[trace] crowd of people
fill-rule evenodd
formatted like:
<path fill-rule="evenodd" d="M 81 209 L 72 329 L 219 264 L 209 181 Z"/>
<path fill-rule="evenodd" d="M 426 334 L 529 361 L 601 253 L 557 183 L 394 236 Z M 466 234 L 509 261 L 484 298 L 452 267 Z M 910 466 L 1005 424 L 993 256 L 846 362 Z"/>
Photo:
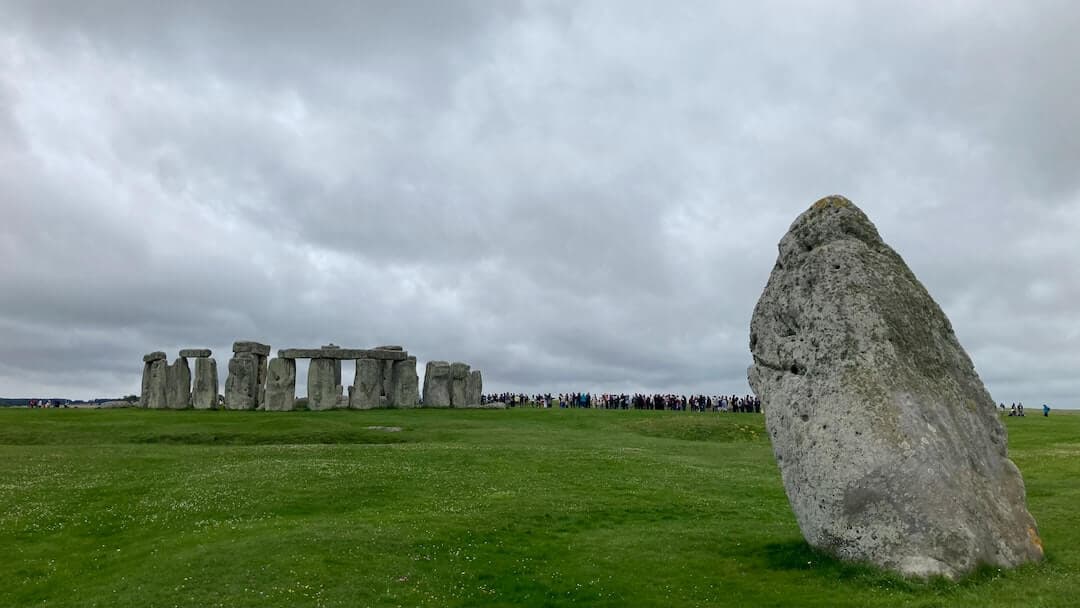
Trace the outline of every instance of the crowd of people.
<path fill-rule="evenodd" d="M 546 393 L 542 394 L 506 393 L 482 395 L 482 404 L 501 402 L 510 407 L 623 409 L 694 411 L 761 413 L 761 401 L 755 395 L 720 395 L 636 394 L 619 394 L 607 393 L 594 395 L 588 392 L 570 392 L 566 393 Z"/>
<path fill-rule="evenodd" d="M 67 408 L 67 402 L 64 400 L 42 399 L 30 399 L 28 403 L 28 408 L 45 408 L 60 407 Z"/>

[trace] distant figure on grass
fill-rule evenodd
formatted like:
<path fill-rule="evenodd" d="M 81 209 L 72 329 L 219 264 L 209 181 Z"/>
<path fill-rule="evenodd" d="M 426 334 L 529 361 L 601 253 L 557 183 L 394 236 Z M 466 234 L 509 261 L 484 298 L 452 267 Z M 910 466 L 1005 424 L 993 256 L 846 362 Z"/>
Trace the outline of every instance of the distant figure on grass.
<path fill-rule="evenodd" d="M 1044 403 L 1042 407 L 1043 407 L 1043 413 L 1044 417 L 1048 417 L 1049 412 L 1051 408 L 1046 404 Z"/>

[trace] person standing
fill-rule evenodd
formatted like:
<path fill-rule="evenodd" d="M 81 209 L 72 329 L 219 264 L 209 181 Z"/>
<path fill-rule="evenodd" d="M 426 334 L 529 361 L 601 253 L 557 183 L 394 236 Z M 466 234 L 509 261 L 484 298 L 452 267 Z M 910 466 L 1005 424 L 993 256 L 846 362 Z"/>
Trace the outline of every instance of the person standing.
<path fill-rule="evenodd" d="M 1045 403 L 1042 405 L 1043 411 L 1043 413 L 1044 417 L 1048 417 L 1049 412 L 1051 408 L 1046 404 Z"/>

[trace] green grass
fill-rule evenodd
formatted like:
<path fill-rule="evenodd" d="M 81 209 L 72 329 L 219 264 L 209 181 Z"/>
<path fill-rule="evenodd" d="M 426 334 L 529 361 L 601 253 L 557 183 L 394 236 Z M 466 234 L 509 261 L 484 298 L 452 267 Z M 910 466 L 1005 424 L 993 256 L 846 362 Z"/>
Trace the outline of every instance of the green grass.
<path fill-rule="evenodd" d="M 1007 419 L 1012 455 L 1026 477 L 1030 507 L 1046 543 L 1048 561 L 1007 572 L 986 569 L 959 583 L 914 582 L 817 554 L 803 542 L 785 497 L 759 415 L 545 410 L 393 410 L 276 413 L 119 410 L 22 410 L 0 410 L 0 606 L 664 606 L 1075 606 L 1080 598 L 1080 532 L 1076 512 L 1080 493 L 1080 415 L 1055 412 L 1051 418 Z M 369 427 L 402 427 L 400 433 Z"/>

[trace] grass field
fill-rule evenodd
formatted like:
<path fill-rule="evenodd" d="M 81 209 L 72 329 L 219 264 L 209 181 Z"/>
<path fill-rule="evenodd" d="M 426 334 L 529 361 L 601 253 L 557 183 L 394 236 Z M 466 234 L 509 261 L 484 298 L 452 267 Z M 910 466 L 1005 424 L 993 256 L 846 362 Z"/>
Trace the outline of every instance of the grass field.
<path fill-rule="evenodd" d="M 1048 561 L 1009 572 L 985 570 L 959 583 L 912 582 L 813 553 L 802 540 L 788 505 L 759 415 L 561 410 L 393 410 L 273 413 L 121 410 L 20 410 L 0 410 L 0 606 L 666 606 L 1080 606 L 1080 413 L 1007 420 L 1011 454 L 1025 475 L 1030 505 L 1046 544 Z"/>

